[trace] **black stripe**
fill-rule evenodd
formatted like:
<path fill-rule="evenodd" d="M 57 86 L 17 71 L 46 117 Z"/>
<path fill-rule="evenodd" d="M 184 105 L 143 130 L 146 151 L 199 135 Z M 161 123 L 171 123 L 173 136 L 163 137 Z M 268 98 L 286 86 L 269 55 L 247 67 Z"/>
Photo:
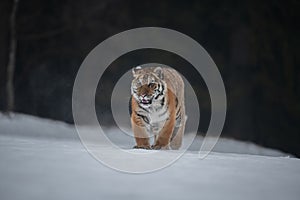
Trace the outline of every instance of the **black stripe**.
<path fill-rule="evenodd" d="M 162 89 L 161 94 L 162 96 L 165 89 L 163 84 L 162 85 Z"/>
<path fill-rule="evenodd" d="M 163 107 L 165 104 L 165 97 L 163 97 L 163 99 L 161 101 L 161 106 Z"/>
<path fill-rule="evenodd" d="M 132 114 L 132 95 L 129 100 L 129 113 L 131 117 Z"/>
<path fill-rule="evenodd" d="M 147 117 L 136 112 L 135 112 L 137 116 L 138 116 L 143 119 L 144 122 L 148 124 L 149 124 L 149 119 Z"/>
<path fill-rule="evenodd" d="M 139 108 L 140 108 L 145 111 L 149 113 L 149 110 L 148 110 L 140 105 L 141 104 L 138 104 Z"/>
<path fill-rule="evenodd" d="M 161 84 L 162 88 L 162 92 L 161 90 L 160 92 L 155 98 L 155 100 L 157 100 L 159 96 L 163 95 L 164 90 L 164 86 L 165 85 Z"/>
<path fill-rule="evenodd" d="M 155 98 L 156 101 L 160 95 L 160 92 Z"/>
<path fill-rule="evenodd" d="M 176 114 L 176 118 L 178 118 L 178 116 L 180 116 L 181 111 L 181 107 L 177 110 Z"/>

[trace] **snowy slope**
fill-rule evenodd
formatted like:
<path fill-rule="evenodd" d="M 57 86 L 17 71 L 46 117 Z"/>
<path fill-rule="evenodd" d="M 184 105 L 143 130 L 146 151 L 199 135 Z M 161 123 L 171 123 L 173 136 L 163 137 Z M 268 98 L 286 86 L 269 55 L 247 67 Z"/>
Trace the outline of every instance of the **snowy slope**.
<path fill-rule="evenodd" d="M 20 114 L 13 114 L 9 117 L 6 116 L 0 113 L 0 136 L 3 135 L 14 137 L 31 137 L 37 139 L 63 140 L 67 140 L 71 141 L 74 140 L 78 141 L 79 139 L 76 131 L 74 126 L 67 124 L 63 122 L 46 119 L 28 115 Z M 258 155 L 275 156 L 291 156 L 277 150 L 261 147 L 255 144 L 248 142 L 243 142 L 231 139 L 225 138 L 220 138 L 213 151 L 215 152 L 232 153 L 237 153 Z M 134 144 L 134 139 L 125 134 L 118 129 L 114 128 L 106 128 L 107 135 L 112 141 L 121 146 L 127 148 L 131 148 Z M 193 151 L 199 151 L 201 144 L 204 138 L 198 135 L 189 149 Z M 185 139 L 192 137 L 192 135 L 186 134 Z"/>
<path fill-rule="evenodd" d="M 212 153 L 203 160 L 198 159 L 197 152 L 190 150 L 174 164 L 162 170 L 152 173 L 136 175 L 121 173 L 104 166 L 87 153 L 76 136 L 74 127 L 61 122 L 52 121 L 30 116 L 18 114 L 9 119 L 0 114 L 0 199 L 7 199 L 11 200 L 18 199 L 123 199 L 232 199 L 299 199 L 300 193 L 299 189 L 300 179 L 300 160 L 295 158 L 281 157 L 274 157 L 284 155 L 278 151 L 262 148 L 252 144 L 239 142 L 233 140 L 225 139 L 219 142 L 219 152 L 232 152 L 236 146 L 239 152 L 233 153 Z M 163 151 L 155 155 L 160 159 L 172 152 Z M 269 154 L 274 156 L 249 155 L 254 153 Z M 115 128 L 109 133 L 114 134 Z"/>

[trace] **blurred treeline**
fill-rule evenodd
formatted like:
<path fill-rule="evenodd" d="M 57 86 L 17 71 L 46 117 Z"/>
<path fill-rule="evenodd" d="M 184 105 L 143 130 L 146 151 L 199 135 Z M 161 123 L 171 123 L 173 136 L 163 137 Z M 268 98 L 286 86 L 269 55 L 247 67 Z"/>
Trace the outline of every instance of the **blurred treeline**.
<path fill-rule="evenodd" d="M 300 104 L 299 31 L 299 1 L 294 0 L 286 1 L 275 0 L 271 1 L 174 1 L 92 0 L 88 1 L 80 0 L 19 0 L 16 21 L 17 44 L 16 65 L 14 76 L 14 92 L 15 96 L 14 111 L 62 120 L 72 123 L 71 99 L 73 83 L 78 69 L 85 56 L 98 44 L 112 35 L 128 29 L 146 26 L 155 26 L 173 29 L 188 35 L 199 42 L 209 53 L 219 68 L 223 78 L 227 92 L 228 102 L 228 109 L 226 122 L 223 135 L 240 139 L 253 141 L 264 146 L 277 148 L 300 156 Z M 0 4 L 0 110 L 7 110 L 6 87 L 10 37 L 9 21 L 12 9 L 13 0 L 2 0 Z M 194 85 L 199 96 L 206 96 L 199 102 L 204 114 L 201 118 L 208 124 L 209 118 L 210 101 L 202 84 Z M 103 79 L 107 84 L 118 70 L 117 61 Z M 105 94 L 101 93 L 96 99 L 104 106 L 111 103 L 104 98 Z M 133 54 L 123 63 L 129 63 L 133 60 L 144 61 Z M 165 54 L 162 61 L 174 60 L 174 55 Z M 153 52 L 149 55 L 156 56 L 162 54 Z M 205 126 L 201 127 L 201 131 L 205 131 Z"/>

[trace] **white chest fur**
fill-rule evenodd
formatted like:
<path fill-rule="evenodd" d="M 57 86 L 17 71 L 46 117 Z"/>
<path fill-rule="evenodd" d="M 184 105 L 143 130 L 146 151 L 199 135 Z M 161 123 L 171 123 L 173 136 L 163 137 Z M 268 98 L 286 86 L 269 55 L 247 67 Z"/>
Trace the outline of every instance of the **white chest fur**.
<path fill-rule="evenodd" d="M 166 107 L 164 106 L 158 106 L 152 105 L 150 109 L 149 107 L 149 111 L 146 115 L 148 119 L 149 123 L 146 126 L 147 129 L 150 133 L 155 134 L 157 135 L 164 125 L 169 116 L 169 113 Z"/>

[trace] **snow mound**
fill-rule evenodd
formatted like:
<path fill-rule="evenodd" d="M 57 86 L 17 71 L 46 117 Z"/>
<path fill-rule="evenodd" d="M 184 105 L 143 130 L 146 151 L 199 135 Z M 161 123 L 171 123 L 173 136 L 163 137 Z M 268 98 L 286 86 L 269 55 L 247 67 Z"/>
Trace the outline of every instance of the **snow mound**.
<path fill-rule="evenodd" d="M 79 140 L 76 130 L 74 126 L 60 121 L 51 120 L 23 114 L 13 114 L 9 117 L 0 113 L 0 135 L 4 135 L 14 137 L 31 137 L 36 139 L 67 140 Z M 226 138 L 221 137 L 216 145 L 213 150 L 215 152 L 230 153 L 247 154 L 269 156 L 292 156 L 278 150 L 266 148 L 257 145 L 249 142 L 244 142 Z M 126 148 L 130 148 L 134 146 L 134 139 L 125 134 L 117 128 L 105 128 L 105 131 L 109 139 L 114 143 L 121 147 Z M 197 136 L 192 144 L 189 148 L 189 150 L 194 151 L 199 151 L 204 138 L 201 136 Z M 185 140 L 190 140 L 193 136 L 187 133 L 185 136 Z"/>
<path fill-rule="evenodd" d="M 128 199 L 132 200 L 147 199 L 151 200 L 156 199 L 206 199 L 251 200 L 255 199 L 262 200 L 280 200 L 284 199 L 293 200 L 298 200 L 300 195 L 299 185 L 300 181 L 300 160 L 295 158 L 262 156 L 271 152 L 279 155 L 277 151 L 262 148 L 252 144 L 240 142 L 228 139 L 220 139 L 218 150 L 226 152 L 236 151 L 236 153 L 222 153 L 212 152 L 204 159 L 199 159 L 197 151 L 189 150 L 178 160 L 170 166 L 161 170 L 151 173 L 135 175 L 126 173 L 121 173 L 106 167 L 89 155 L 80 142 L 73 126 L 60 122 L 20 114 L 16 114 L 10 118 L 0 115 L 0 199 L 27 199 L 36 200 L 43 199 L 47 200 L 60 199 L 66 200 L 85 199 Z M 155 155 L 159 161 L 174 151 L 158 151 Z M 128 163 L 133 162 L 132 158 L 121 158 Z M 109 134 L 116 135 L 116 129 L 110 129 Z M 114 157 L 114 151 L 106 147 L 102 147 L 110 151 L 110 155 Z M 118 137 L 116 143 L 126 141 Z M 130 150 L 142 154 L 144 150 Z M 261 155 L 247 155 L 255 152 Z M 201 142 L 201 138 L 197 138 L 197 142 Z M 148 165 L 143 161 L 142 165 Z"/>

